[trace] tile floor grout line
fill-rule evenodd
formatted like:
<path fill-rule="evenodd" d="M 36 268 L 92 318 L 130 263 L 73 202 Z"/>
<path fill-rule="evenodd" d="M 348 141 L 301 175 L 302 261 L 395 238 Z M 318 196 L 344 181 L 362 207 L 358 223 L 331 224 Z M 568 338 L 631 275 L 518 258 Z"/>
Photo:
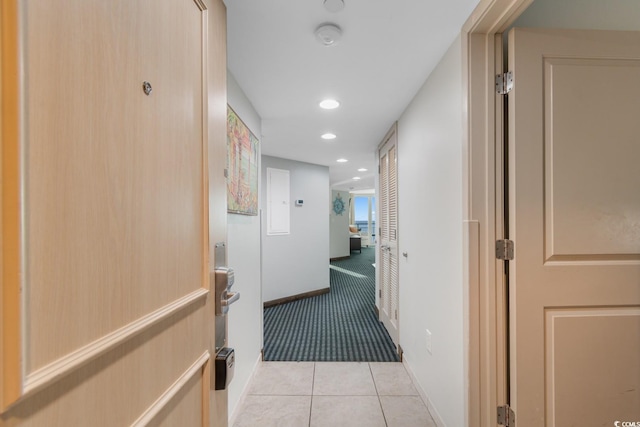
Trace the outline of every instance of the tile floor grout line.
<path fill-rule="evenodd" d="M 386 419 L 386 417 L 383 406 L 381 401 L 380 396 L 375 378 L 371 365 L 371 362 L 368 362 L 369 369 L 376 392 L 376 396 L 382 413 L 384 422 L 386 427 L 388 427 L 388 423 Z"/>
<path fill-rule="evenodd" d="M 311 427 L 311 423 L 312 411 L 314 394 L 315 384 L 316 364 L 316 362 L 313 362 L 313 368 L 311 394 L 310 404 L 309 411 L 309 416 L 308 427 Z"/>

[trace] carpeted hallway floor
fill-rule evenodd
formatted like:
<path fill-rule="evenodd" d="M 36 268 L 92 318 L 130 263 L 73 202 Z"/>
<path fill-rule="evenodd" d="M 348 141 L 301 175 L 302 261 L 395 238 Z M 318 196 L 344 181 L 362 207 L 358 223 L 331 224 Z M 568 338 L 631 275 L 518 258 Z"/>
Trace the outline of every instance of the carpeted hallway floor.
<path fill-rule="evenodd" d="M 264 361 L 359 361 L 378 362 L 399 360 L 393 344 L 385 328 L 378 320 L 374 312 L 375 294 L 375 270 L 372 265 L 375 261 L 374 248 L 363 248 L 361 254 L 352 251 L 350 259 L 331 263 L 330 280 L 331 291 L 327 294 L 264 309 Z"/>

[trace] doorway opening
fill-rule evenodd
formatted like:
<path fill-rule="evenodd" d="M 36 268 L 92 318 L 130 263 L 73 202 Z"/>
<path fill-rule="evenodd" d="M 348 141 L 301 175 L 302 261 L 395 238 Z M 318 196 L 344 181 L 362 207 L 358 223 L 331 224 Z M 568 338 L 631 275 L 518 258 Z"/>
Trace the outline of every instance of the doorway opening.
<path fill-rule="evenodd" d="M 375 209 L 376 197 L 373 189 L 363 192 L 351 193 L 350 224 L 355 226 L 361 238 L 361 245 L 365 247 L 375 246 L 376 239 L 376 214 Z"/>

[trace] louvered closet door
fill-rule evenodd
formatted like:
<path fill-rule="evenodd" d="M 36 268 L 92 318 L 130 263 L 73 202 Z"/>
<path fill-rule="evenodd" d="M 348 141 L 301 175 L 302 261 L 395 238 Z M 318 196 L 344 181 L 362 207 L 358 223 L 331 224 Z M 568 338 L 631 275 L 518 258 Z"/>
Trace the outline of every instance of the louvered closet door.
<path fill-rule="evenodd" d="M 395 125 L 385 139 L 380 150 L 380 183 L 379 190 L 380 208 L 379 269 L 379 313 L 380 319 L 387 329 L 393 341 L 397 346 L 399 337 L 398 306 L 399 296 L 397 231 L 398 223 L 397 200 L 397 148 L 396 129 Z"/>

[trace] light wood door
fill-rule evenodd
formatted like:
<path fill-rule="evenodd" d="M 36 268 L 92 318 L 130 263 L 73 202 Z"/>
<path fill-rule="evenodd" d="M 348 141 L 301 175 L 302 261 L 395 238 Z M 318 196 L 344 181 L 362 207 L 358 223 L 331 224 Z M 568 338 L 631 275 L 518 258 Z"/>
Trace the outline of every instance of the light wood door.
<path fill-rule="evenodd" d="M 2 268 L 1 385 L 0 424 L 4 426 L 124 426 L 128 425 L 209 426 L 218 416 L 212 390 L 214 313 L 209 281 L 209 211 L 227 210 L 225 204 L 209 206 L 208 145 L 225 144 L 225 133 L 213 134 L 209 113 L 219 114 L 223 124 L 226 105 L 210 105 L 210 62 L 224 61 L 224 49 L 210 47 L 210 20 L 225 21 L 218 1 L 182 0 L 55 0 L 43 2 L 8 0 L 2 2 Z"/>
<path fill-rule="evenodd" d="M 378 256 L 379 292 L 379 316 L 395 344 L 399 345 L 399 316 L 398 311 L 399 287 L 398 242 L 397 235 L 398 222 L 397 199 L 397 148 L 396 125 L 392 129 L 385 139 L 379 151 L 379 163 L 380 167 L 379 188 L 380 209 L 379 222 L 380 231 L 379 236 Z"/>
<path fill-rule="evenodd" d="M 563 426 L 613 426 L 615 421 L 640 421 L 640 202 L 640 33 L 514 29 L 509 35 L 509 68 L 514 72 L 515 86 L 509 97 L 509 178 L 510 238 L 515 241 L 515 260 L 510 262 L 511 398 L 518 427 Z"/>

